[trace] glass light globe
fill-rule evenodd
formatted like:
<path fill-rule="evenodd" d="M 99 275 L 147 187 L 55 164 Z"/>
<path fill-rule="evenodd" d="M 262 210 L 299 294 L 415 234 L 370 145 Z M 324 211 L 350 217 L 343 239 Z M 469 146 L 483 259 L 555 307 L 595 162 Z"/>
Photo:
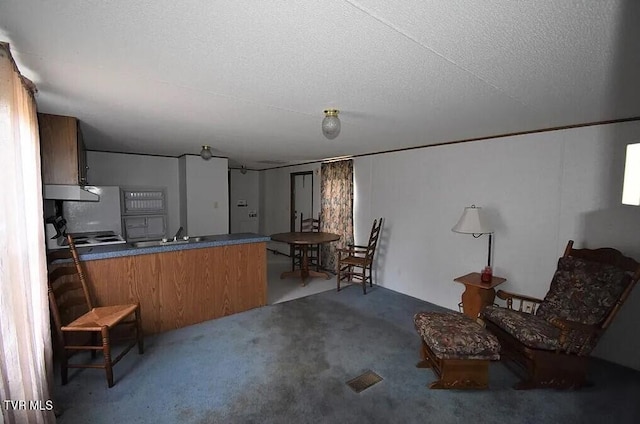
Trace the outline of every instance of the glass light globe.
<path fill-rule="evenodd" d="M 203 145 L 201 150 L 200 155 L 204 160 L 210 160 L 212 157 L 213 156 L 209 146 L 207 145 Z"/>
<path fill-rule="evenodd" d="M 325 137 L 331 140 L 336 138 L 340 134 L 341 124 L 338 115 L 339 111 L 334 109 L 324 110 L 325 115 L 326 115 L 322 122 L 322 131 Z"/>

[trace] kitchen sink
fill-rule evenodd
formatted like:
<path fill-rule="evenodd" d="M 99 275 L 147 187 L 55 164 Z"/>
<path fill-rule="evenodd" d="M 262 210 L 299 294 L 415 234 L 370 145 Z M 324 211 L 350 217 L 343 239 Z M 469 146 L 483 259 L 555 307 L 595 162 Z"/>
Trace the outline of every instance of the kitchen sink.
<path fill-rule="evenodd" d="M 182 239 L 174 240 L 170 239 L 166 241 L 158 240 L 150 240 L 135 242 L 131 243 L 132 246 L 141 248 L 145 247 L 166 246 L 191 243 L 196 242 L 207 241 L 209 238 L 206 236 L 197 236 L 193 237 L 190 237 L 186 240 Z"/>
<path fill-rule="evenodd" d="M 189 243 L 189 240 L 179 240 L 175 241 L 171 240 L 166 241 L 158 240 L 150 240 L 146 241 L 143 241 L 131 243 L 133 247 L 144 247 L 165 246 Z"/>

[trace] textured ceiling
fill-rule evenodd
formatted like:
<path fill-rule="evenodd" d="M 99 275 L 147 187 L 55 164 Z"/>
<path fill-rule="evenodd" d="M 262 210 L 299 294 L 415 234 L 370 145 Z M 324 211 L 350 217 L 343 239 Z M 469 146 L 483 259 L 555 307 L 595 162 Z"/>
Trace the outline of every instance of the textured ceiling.
<path fill-rule="evenodd" d="M 640 1 L 549 1 L 473 0 L 247 1 L 176 0 L 126 1 L 69 0 L 62 2 L 30 0 L 3 0 L 0 4 L 0 41 L 9 41 L 20 70 L 37 84 L 39 111 L 79 117 L 88 149 L 178 156 L 185 153 L 197 154 L 202 144 L 210 144 L 216 154 L 229 157 L 233 163 L 259 169 L 272 166 L 260 161 L 302 162 L 523 131 L 640 116 Z M 335 140 L 324 139 L 320 129 L 324 109 L 332 106 L 341 110 L 342 132 Z"/>

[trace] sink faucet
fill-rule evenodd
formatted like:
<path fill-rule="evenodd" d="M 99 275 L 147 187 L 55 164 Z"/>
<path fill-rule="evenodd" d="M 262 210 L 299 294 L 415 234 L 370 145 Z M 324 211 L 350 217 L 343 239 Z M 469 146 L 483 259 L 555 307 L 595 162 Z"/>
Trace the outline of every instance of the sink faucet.
<path fill-rule="evenodd" d="M 178 230 L 174 236 L 173 241 L 177 241 L 180 236 L 182 235 L 183 231 L 184 230 L 182 226 L 178 229 Z"/>

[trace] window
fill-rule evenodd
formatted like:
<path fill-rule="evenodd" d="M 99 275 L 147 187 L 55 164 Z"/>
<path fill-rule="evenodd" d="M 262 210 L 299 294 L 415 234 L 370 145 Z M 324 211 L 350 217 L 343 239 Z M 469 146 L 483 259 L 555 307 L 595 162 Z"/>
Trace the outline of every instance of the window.
<path fill-rule="evenodd" d="M 623 191 L 622 202 L 623 204 L 640 206 L 640 143 L 627 145 L 626 156 Z"/>

